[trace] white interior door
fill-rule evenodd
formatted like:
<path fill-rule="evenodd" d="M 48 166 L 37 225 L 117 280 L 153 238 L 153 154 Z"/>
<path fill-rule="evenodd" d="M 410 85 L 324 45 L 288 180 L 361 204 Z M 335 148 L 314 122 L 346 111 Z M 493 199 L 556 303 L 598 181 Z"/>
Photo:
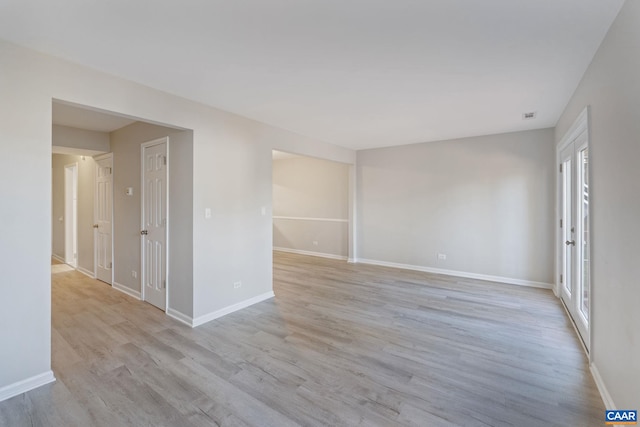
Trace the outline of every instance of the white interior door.
<path fill-rule="evenodd" d="M 560 295 L 570 314 L 587 349 L 589 349 L 590 264 L 589 199 L 589 161 L 588 140 L 586 131 L 580 134 L 563 148 L 560 154 L 561 167 L 560 174 L 560 213 L 561 217 L 560 230 L 561 241 L 559 243 L 561 258 L 560 281 Z"/>
<path fill-rule="evenodd" d="M 167 178 L 167 148 L 168 138 L 163 138 L 142 145 L 142 228 L 141 234 L 142 240 L 142 267 L 143 299 L 162 310 L 166 309 L 167 246 L 167 199 L 168 195 Z"/>
<path fill-rule="evenodd" d="M 77 269 L 77 232 L 78 178 L 78 165 L 75 163 L 70 165 L 65 166 L 65 243 L 65 263 Z"/>
<path fill-rule="evenodd" d="M 95 203 L 95 240 L 94 250 L 95 252 L 96 278 L 112 285 L 113 259 L 112 229 L 113 223 L 112 219 L 113 193 L 113 159 L 111 154 L 96 159 L 96 180 Z"/>

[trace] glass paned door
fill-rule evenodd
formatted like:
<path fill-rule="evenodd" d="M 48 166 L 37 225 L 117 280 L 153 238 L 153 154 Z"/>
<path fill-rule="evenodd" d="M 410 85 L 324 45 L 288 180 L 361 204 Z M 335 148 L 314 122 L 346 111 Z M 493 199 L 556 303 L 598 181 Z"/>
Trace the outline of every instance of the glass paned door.
<path fill-rule="evenodd" d="M 560 234 L 561 240 L 559 244 L 561 257 L 560 282 L 560 295 L 577 327 L 585 346 L 589 349 L 590 281 L 590 238 L 589 215 L 589 153 L 586 132 L 583 132 L 564 148 L 560 153 L 561 170 L 559 179 L 560 193 Z"/>

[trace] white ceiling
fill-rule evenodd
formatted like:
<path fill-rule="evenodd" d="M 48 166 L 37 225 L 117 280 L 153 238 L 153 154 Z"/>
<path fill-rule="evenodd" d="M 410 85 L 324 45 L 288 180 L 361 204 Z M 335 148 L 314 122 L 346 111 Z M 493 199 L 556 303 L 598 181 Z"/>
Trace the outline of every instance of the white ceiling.
<path fill-rule="evenodd" d="M 257 120 L 343 146 L 359 149 L 548 127 L 554 126 L 624 0 L 385 0 L 152 0 L 0 0 L 0 37 L 20 44 Z M 522 112 L 537 111 L 535 120 L 523 121 Z"/>

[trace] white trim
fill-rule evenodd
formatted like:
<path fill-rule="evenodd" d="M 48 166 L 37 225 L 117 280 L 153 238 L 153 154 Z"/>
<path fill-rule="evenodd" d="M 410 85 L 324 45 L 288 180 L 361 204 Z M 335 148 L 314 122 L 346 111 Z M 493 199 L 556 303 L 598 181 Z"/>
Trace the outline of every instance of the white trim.
<path fill-rule="evenodd" d="M 468 278 L 489 281 L 515 285 L 532 287 L 546 289 L 552 289 L 553 285 L 549 283 L 497 276 L 453 270 L 449 270 L 429 267 L 412 265 L 366 259 L 359 259 L 355 262 L 366 264 L 411 270 L 432 273 L 464 278 Z"/>
<path fill-rule="evenodd" d="M 353 264 L 357 263 L 358 261 L 357 259 L 353 258 L 348 258 L 347 261 L 348 263 Z"/>
<path fill-rule="evenodd" d="M 193 319 L 192 326 L 195 327 L 211 321 L 226 315 L 274 297 L 275 295 L 272 290 L 265 293 L 221 309 L 198 317 Z"/>
<path fill-rule="evenodd" d="M 132 289 L 124 285 L 114 281 L 112 287 L 115 289 L 132 297 L 139 300 L 142 300 L 141 295 L 139 292 Z"/>
<path fill-rule="evenodd" d="M 595 382 L 605 405 L 606 409 L 611 410 L 616 410 L 617 408 L 613 401 L 610 394 L 607 389 L 603 380 L 595 364 L 593 362 L 590 366 L 590 369 Z"/>
<path fill-rule="evenodd" d="M 64 264 L 66 264 L 65 259 L 55 254 L 52 254 L 51 257 L 56 260 Z"/>
<path fill-rule="evenodd" d="M 348 223 L 349 221 L 348 219 L 330 218 L 303 217 L 280 216 L 273 216 L 272 218 L 275 220 L 279 219 L 282 220 L 295 220 L 314 221 L 335 222 Z"/>
<path fill-rule="evenodd" d="M 82 267 L 79 266 L 75 269 L 79 272 L 93 279 L 97 278 L 96 277 L 94 273 Z"/>
<path fill-rule="evenodd" d="M 581 345 L 586 356 L 589 361 L 591 360 L 590 353 L 582 336 L 575 321 L 570 313 L 565 301 L 560 297 L 559 298 L 562 306 L 575 332 L 579 342 Z"/>
<path fill-rule="evenodd" d="M 43 373 L 14 383 L 4 387 L 0 388 L 0 402 L 50 383 L 57 381 L 52 371 L 50 370 Z"/>
<path fill-rule="evenodd" d="M 584 131 L 588 131 L 589 106 L 586 106 L 583 110 L 578 116 L 572 125 L 569 129 L 565 134 L 558 145 L 557 149 L 560 151 L 566 147 L 570 143 L 583 133 Z"/>
<path fill-rule="evenodd" d="M 172 308 L 168 308 L 166 312 L 166 315 L 173 318 L 178 321 L 190 327 L 193 327 L 193 318 L 179 311 Z"/>
<path fill-rule="evenodd" d="M 347 260 L 349 257 L 339 255 L 323 253 L 310 251 L 301 250 L 279 247 L 273 247 L 274 251 L 290 253 L 312 256 L 338 260 Z"/>

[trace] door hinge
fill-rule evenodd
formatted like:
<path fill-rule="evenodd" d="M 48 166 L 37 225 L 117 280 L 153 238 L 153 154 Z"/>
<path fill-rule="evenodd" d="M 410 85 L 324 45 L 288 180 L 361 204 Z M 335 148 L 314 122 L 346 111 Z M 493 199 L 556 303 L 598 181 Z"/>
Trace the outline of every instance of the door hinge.
<path fill-rule="evenodd" d="M 109 262 L 108 267 L 106 268 L 111 269 L 112 267 L 112 262 Z"/>
<path fill-rule="evenodd" d="M 564 220 L 560 219 L 560 228 L 564 227 L 563 226 L 563 221 Z"/>
<path fill-rule="evenodd" d="M 167 164 L 167 156 L 162 156 L 163 161 L 163 165 L 166 166 Z"/>
<path fill-rule="evenodd" d="M 564 275 L 560 274 L 560 284 L 564 283 L 563 282 L 563 276 Z"/>
<path fill-rule="evenodd" d="M 163 282 L 163 289 L 166 289 L 166 280 L 163 280 L 162 284 Z"/>
<path fill-rule="evenodd" d="M 563 166 L 561 163 L 559 166 L 559 172 L 562 173 L 563 171 Z"/>

